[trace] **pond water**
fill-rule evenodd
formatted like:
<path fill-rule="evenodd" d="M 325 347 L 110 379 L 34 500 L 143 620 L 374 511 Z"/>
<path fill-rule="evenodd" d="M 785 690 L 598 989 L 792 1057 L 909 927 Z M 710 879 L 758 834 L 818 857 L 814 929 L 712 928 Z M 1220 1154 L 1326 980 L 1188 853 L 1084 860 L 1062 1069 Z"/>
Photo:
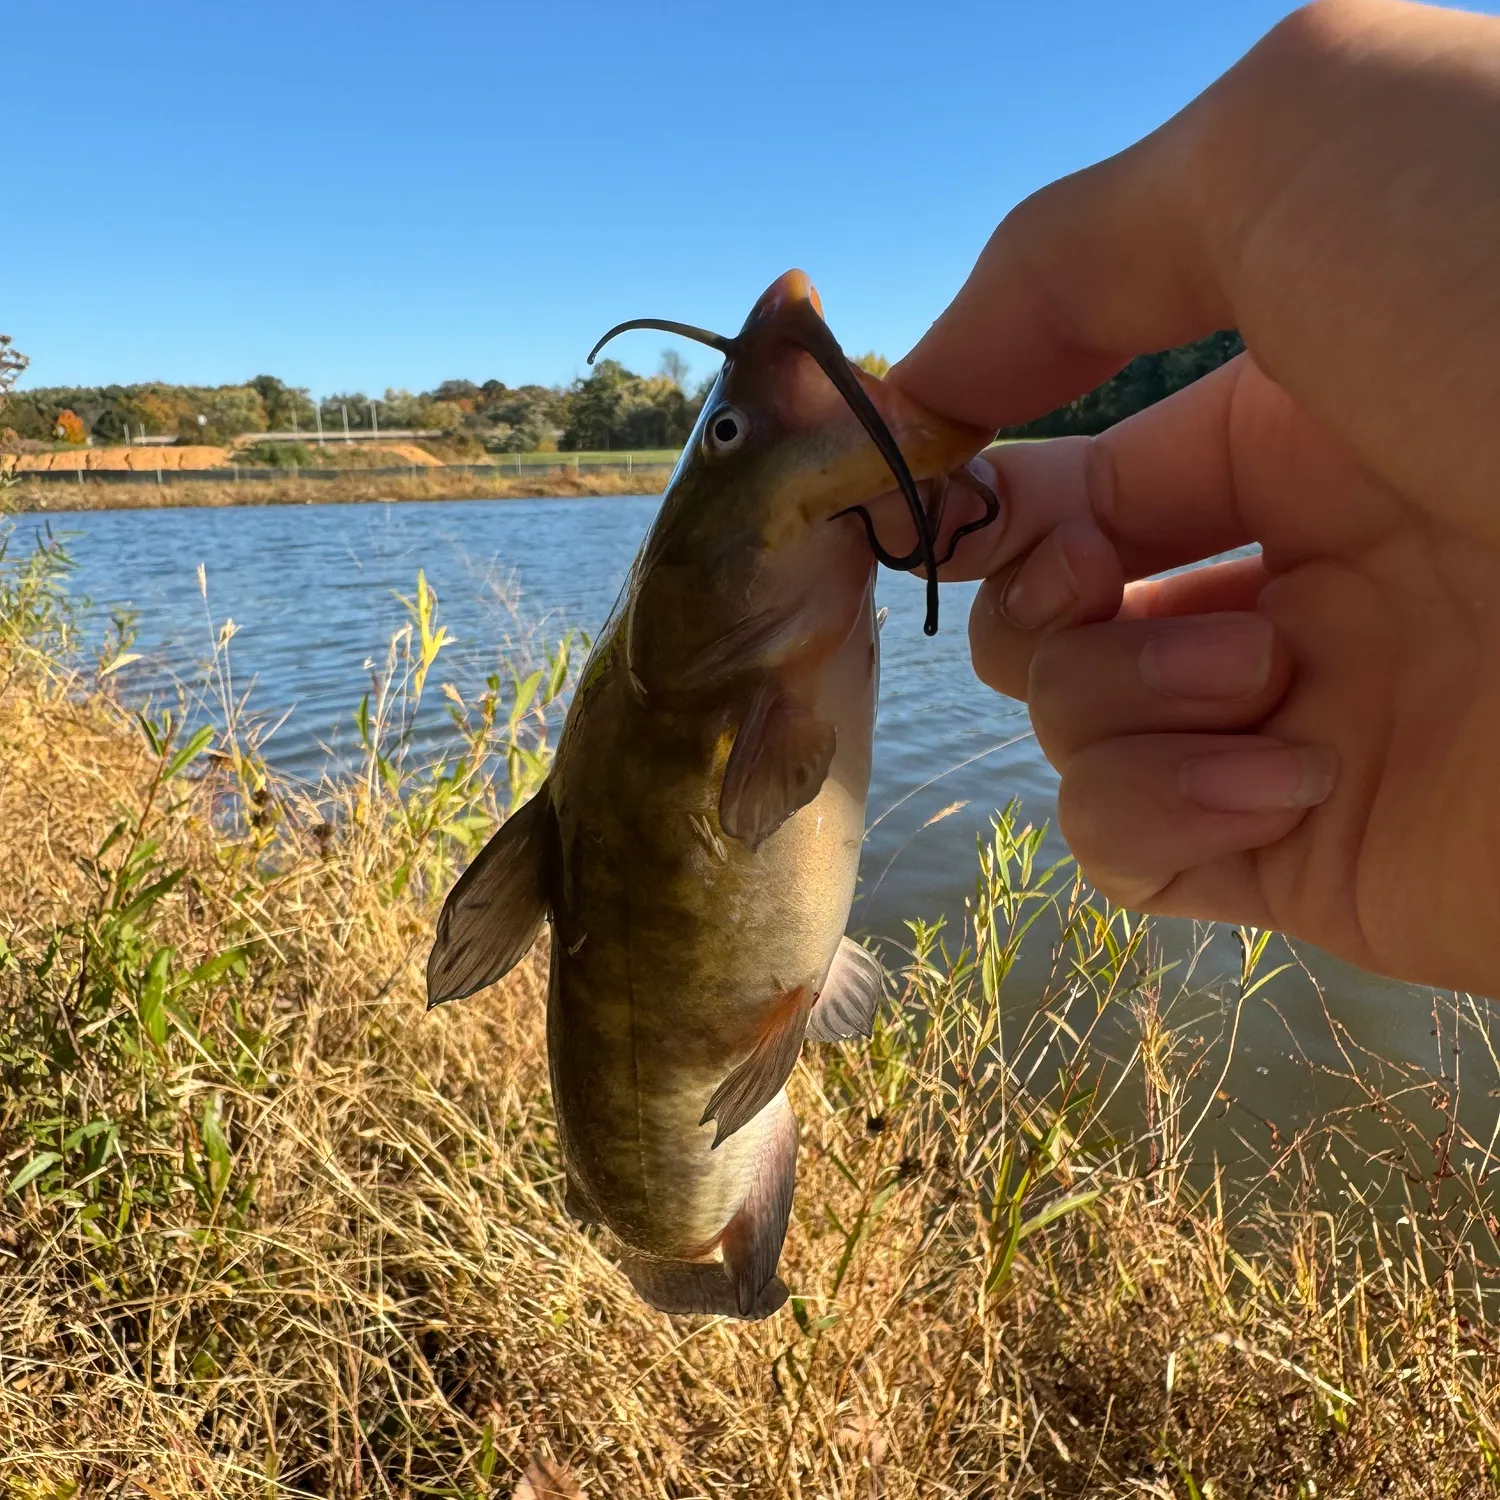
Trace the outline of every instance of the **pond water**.
<path fill-rule="evenodd" d="M 591 498 L 59 513 L 48 519 L 75 557 L 74 592 L 88 600 L 86 631 L 99 638 L 114 610 L 134 613 L 142 660 L 124 671 L 122 689 L 131 699 L 170 699 L 201 686 L 215 633 L 228 617 L 237 625 L 230 649 L 236 687 L 264 719 L 284 719 L 268 742 L 270 760 L 290 776 L 315 779 L 356 747 L 353 710 L 407 612 L 398 595 L 411 595 L 421 568 L 440 600 L 440 620 L 454 637 L 435 676 L 468 692 L 503 664 L 519 639 L 545 640 L 576 626 L 593 633 L 603 622 L 657 506 L 655 497 Z M 966 620 L 973 587 L 945 588 L 941 631 L 933 640 L 922 635 L 923 590 L 915 580 L 882 572 L 878 592 L 891 612 L 882 633 L 882 686 L 856 929 L 900 940 L 910 917 L 961 919 L 974 883 L 976 838 L 986 834 L 993 810 L 1016 798 L 1031 822 L 1053 818 L 1056 778 L 1037 750 L 1022 706 L 979 687 L 967 666 Z M 1314 1112 L 1348 1101 L 1337 1026 L 1356 1044 L 1439 1077 L 1453 1069 L 1449 1029 L 1435 1020 L 1432 993 L 1366 976 L 1315 952 L 1298 952 L 1296 966 L 1260 991 L 1244 1012 L 1225 1092 L 1252 1106 L 1219 1134 L 1267 1140 L 1263 1120 L 1294 1129 Z M 1164 961 L 1181 964 L 1195 951 L 1194 986 L 1207 1028 L 1224 1024 L 1211 996 L 1239 966 L 1239 948 L 1231 933 L 1164 923 L 1157 928 Z M 1481 1140 L 1494 1128 L 1494 1101 L 1471 1071 L 1464 1109 Z M 440 695 L 433 693 L 433 742 L 444 721 Z M 1281 946 L 1267 964 L 1294 957 Z"/>

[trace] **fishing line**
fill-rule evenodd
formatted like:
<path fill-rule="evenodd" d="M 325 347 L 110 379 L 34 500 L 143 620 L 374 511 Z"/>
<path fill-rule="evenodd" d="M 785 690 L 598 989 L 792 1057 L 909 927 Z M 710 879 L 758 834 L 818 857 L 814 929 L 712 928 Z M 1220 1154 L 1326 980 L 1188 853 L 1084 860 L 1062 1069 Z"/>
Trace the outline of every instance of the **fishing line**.
<path fill-rule="evenodd" d="M 930 778 L 901 797 L 868 825 L 862 839 L 862 845 L 868 842 L 870 835 L 879 824 L 918 794 L 959 771 L 991 755 L 1034 737 L 1034 731 L 1027 730 L 992 745 Z M 907 838 L 890 857 L 871 888 L 858 892 L 858 899 L 868 904 L 875 896 L 895 863 L 921 833 L 933 824 L 929 821 Z"/>
<path fill-rule="evenodd" d="M 1028 739 L 1034 738 L 1034 731 L 1026 730 L 986 748 L 938 773 L 906 793 L 869 824 L 863 836 L 866 840 L 876 827 L 913 797 L 959 771 L 990 755 L 1011 747 Z"/>

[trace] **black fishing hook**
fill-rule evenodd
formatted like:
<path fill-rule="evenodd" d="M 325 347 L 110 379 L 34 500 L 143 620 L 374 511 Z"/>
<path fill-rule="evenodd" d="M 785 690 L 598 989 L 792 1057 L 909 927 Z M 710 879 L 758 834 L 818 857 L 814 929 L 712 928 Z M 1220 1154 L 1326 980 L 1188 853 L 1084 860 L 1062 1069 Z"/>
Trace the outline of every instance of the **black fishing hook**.
<path fill-rule="evenodd" d="M 869 545 L 881 564 L 895 571 L 912 571 L 925 560 L 920 542 L 909 554 L 899 557 L 887 551 L 878 540 L 872 519 L 866 507 L 856 504 L 837 513 L 833 519 L 848 515 L 857 515 L 863 523 Z M 967 470 L 969 481 L 980 495 L 985 507 L 984 516 L 954 529 L 944 555 L 935 562 L 939 569 L 951 561 L 962 538 L 991 524 L 999 514 L 1000 506 L 996 491 Z M 926 526 L 934 540 L 940 534 L 942 513 L 950 480 L 945 476 L 930 511 L 924 511 Z"/>

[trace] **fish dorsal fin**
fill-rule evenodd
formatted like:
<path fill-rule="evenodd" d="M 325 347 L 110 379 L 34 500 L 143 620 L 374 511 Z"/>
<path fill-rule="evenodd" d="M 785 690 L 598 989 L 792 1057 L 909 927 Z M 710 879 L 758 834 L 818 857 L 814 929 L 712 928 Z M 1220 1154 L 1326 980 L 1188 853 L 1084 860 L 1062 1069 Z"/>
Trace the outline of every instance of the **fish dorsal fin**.
<path fill-rule="evenodd" d="M 846 936 L 841 939 L 827 977 L 810 1014 L 806 1036 L 815 1041 L 835 1041 L 871 1036 L 876 1011 L 884 994 L 884 972 L 875 956 Z"/>
<path fill-rule="evenodd" d="M 751 1054 L 733 1070 L 716 1089 L 702 1115 L 699 1125 L 716 1122 L 715 1148 L 739 1130 L 771 1102 L 782 1089 L 797 1062 L 813 997 L 806 987 L 800 987 L 782 996 Z"/>
<path fill-rule="evenodd" d="M 464 997 L 499 980 L 528 953 L 547 914 L 546 873 L 549 849 L 555 838 L 555 820 L 546 784 L 539 792 L 500 827 L 449 893 L 438 920 L 436 939 L 427 964 L 428 1006 Z"/>
<path fill-rule="evenodd" d="M 746 844 L 753 851 L 785 821 L 817 796 L 826 778 L 836 747 L 836 727 L 816 716 L 772 678 L 767 678 L 754 694 L 727 761 L 719 804 L 720 824 L 726 834 Z"/>

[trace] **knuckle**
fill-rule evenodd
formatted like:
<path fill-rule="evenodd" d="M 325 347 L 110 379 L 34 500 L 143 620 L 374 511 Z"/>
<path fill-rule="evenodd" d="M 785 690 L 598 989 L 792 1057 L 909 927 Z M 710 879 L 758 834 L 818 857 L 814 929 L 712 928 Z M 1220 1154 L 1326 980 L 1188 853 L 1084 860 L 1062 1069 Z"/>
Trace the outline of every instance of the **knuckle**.
<path fill-rule="evenodd" d="M 1136 911 L 1150 910 L 1164 888 L 1164 884 L 1156 880 L 1138 876 L 1120 875 L 1080 861 L 1080 871 L 1091 886 L 1110 903 L 1115 906 Z"/>
<path fill-rule="evenodd" d="M 1115 534 L 1116 530 L 1118 481 L 1114 443 L 1106 433 L 1090 440 L 1084 459 L 1083 472 L 1085 499 L 1091 513 L 1106 533 Z"/>
<path fill-rule="evenodd" d="M 1069 692 L 1073 634 L 1065 632 L 1042 638 L 1032 652 L 1027 677 L 1027 699 L 1039 738 L 1053 733 L 1067 713 L 1073 696 Z"/>
<path fill-rule="evenodd" d="M 999 606 L 1004 578 L 991 578 L 981 587 L 972 607 L 969 620 L 969 639 L 971 659 L 976 676 L 988 687 L 1007 696 L 1023 701 L 1027 700 L 1028 653 L 1004 618 Z"/>
<path fill-rule="evenodd" d="M 1365 29 L 1373 18 L 1389 8 L 1388 0 L 1310 0 L 1286 16 L 1269 31 L 1264 42 L 1265 54 L 1270 59 L 1306 60 L 1323 58 L 1338 53 L 1349 39 Z"/>
<path fill-rule="evenodd" d="M 1148 908 L 1167 882 L 1157 874 L 1128 869 L 1129 850 L 1120 846 L 1120 840 L 1111 838 L 1094 813 L 1090 794 L 1078 784 L 1080 779 L 1065 774 L 1060 785 L 1058 803 L 1058 827 L 1078 865 L 1079 871 L 1096 892 L 1114 905 L 1136 910 Z"/>

